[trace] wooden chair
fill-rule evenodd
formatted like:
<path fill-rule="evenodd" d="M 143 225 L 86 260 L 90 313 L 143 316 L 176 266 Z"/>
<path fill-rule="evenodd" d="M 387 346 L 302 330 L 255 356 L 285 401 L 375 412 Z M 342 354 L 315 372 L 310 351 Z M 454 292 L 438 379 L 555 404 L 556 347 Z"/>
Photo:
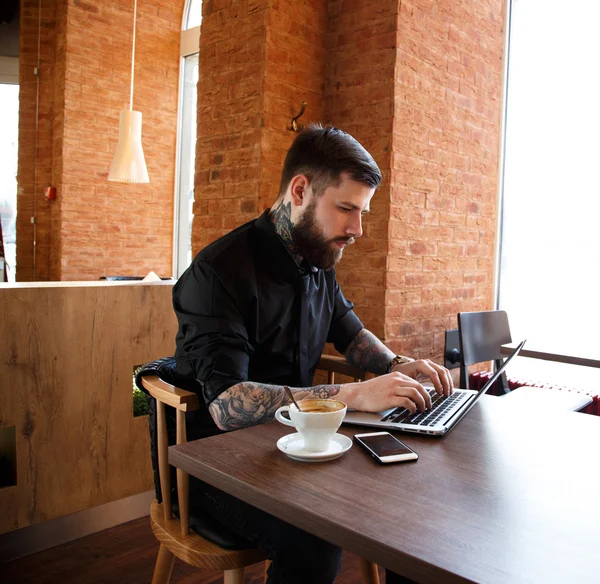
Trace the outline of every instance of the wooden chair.
<path fill-rule="evenodd" d="M 171 474 L 168 462 L 168 440 L 165 410 L 165 404 L 176 408 L 176 444 L 186 443 L 186 433 L 185 412 L 196 410 L 199 406 L 197 394 L 175 387 L 163 381 L 157 376 L 147 376 L 142 378 L 142 385 L 156 400 L 159 476 L 163 502 L 153 501 L 150 511 L 151 525 L 154 534 L 160 543 L 152 584 L 167 584 L 170 578 L 175 556 L 189 564 L 201 568 L 224 570 L 224 584 L 244 584 L 244 567 L 267 559 L 262 551 L 255 548 L 232 550 L 221 547 L 191 531 L 189 527 L 189 475 L 177 468 L 177 488 L 180 520 L 173 516 L 171 504 Z"/>
<path fill-rule="evenodd" d="M 199 408 L 198 394 L 168 384 L 155 375 L 141 377 L 141 384 L 156 401 L 159 476 L 163 502 L 153 501 L 150 512 L 152 530 L 160 545 L 152 584 L 168 584 L 175 556 L 195 567 L 224 570 L 224 584 L 244 584 L 244 567 L 265 560 L 265 582 L 269 563 L 263 552 L 255 548 L 235 550 L 225 549 L 191 531 L 189 527 L 189 475 L 180 469 L 176 470 L 180 520 L 174 517 L 171 508 L 171 474 L 168 462 L 168 439 L 165 408 L 166 404 L 176 409 L 176 444 L 187 442 L 186 434 L 185 413 Z M 336 373 L 350 377 L 355 381 L 364 381 L 366 372 L 350 364 L 342 357 L 323 355 L 317 368 L 327 372 L 327 383 L 334 384 Z M 361 557 L 360 564 L 364 584 L 380 584 L 377 565 Z"/>

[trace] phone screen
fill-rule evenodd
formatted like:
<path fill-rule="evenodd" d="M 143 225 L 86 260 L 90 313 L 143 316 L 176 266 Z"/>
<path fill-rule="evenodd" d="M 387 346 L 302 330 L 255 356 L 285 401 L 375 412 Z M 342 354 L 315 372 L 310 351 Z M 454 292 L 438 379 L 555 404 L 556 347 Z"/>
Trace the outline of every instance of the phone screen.
<path fill-rule="evenodd" d="M 361 441 L 376 454 L 380 457 L 392 456 L 411 453 L 414 452 L 392 435 L 388 433 L 376 435 L 362 436 L 356 439 Z"/>

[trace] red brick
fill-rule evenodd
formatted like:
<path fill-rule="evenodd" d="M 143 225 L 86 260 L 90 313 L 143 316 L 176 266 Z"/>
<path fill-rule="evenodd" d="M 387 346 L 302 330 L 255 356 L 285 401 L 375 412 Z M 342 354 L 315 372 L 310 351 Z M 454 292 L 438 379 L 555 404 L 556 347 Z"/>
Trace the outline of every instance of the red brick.
<path fill-rule="evenodd" d="M 411 255 L 425 256 L 426 255 L 435 255 L 437 250 L 436 249 L 436 245 L 433 243 L 424 242 L 420 241 L 414 242 L 409 242 L 408 249 L 408 254 Z"/>

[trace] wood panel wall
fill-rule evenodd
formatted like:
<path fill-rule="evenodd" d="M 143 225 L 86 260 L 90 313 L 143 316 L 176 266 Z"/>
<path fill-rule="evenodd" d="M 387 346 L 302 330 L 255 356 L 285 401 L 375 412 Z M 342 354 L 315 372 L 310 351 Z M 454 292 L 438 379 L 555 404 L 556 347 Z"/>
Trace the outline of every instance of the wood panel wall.
<path fill-rule="evenodd" d="M 174 353 L 176 320 L 171 303 L 172 282 L 124 283 L 105 283 L 30 285 L 0 285 L 0 428 L 16 427 L 17 485 L 0 488 L 0 534 L 150 490 L 152 485 L 147 416 L 134 418 L 132 411 L 132 367 Z"/>

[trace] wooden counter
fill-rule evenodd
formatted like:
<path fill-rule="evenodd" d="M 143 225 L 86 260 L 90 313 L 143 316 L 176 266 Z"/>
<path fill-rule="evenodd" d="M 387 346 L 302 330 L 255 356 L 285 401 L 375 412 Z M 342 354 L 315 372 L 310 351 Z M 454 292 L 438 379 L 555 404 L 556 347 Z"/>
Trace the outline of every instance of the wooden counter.
<path fill-rule="evenodd" d="M 132 373 L 134 367 L 160 357 L 173 354 L 177 325 L 171 302 L 172 281 L 159 282 L 82 282 L 0 285 L 0 432 L 5 438 L 0 448 L 10 448 L 10 435 L 16 436 L 16 485 L 0 488 L 0 534 L 151 490 L 152 485 L 147 416 L 134 418 L 132 410 Z"/>

